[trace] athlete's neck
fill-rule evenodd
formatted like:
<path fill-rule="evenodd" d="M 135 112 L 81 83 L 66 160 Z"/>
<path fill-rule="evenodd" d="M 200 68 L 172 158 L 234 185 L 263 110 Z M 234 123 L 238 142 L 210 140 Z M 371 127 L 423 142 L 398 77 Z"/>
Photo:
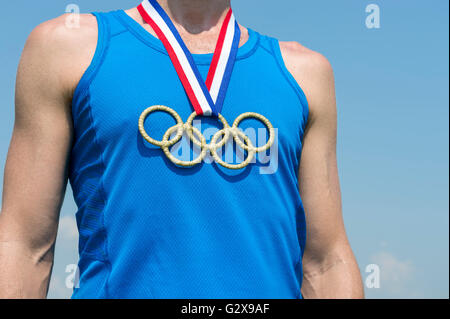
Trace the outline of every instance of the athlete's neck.
<path fill-rule="evenodd" d="M 225 17 L 226 13 L 230 7 L 230 0 L 157 0 L 158 2 L 174 22 L 182 27 L 189 33 L 196 34 L 209 30 L 220 25 Z"/>

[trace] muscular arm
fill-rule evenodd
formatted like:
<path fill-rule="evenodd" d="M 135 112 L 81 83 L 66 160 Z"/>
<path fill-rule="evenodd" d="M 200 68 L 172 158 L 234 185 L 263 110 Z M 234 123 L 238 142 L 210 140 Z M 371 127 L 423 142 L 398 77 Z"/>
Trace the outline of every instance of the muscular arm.
<path fill-rule="evenodd" d="M 310 114 L 304 140 L 303 150 L 299 174 L 299 186 L 306 213 L 307 225 L 307 242 L 303 259 L 304 277 L 302 292 L 305 298 L 318 298 L 322 299 L 335 298 L 364 298 L 360 273 L 346 235 L 342 216 L 341 197 L 337 167 L 336 155 L 337 115 L 333 72 L 329 63 L 324 57 L 296 43 L 283 43 L 281 46 L 284 59 L 289 70 L 302 86 L 309 102 Z"/>
<path fill-rule="evenodd" d="M 53 255 L 60 210 L 67 181 L 67 165 L 72 136 L 71 99 L 76 81 L 80 78 L 91 48 L 89 41 L 95 41 L 95 22 L 84 21 L 88 26 L 76 31 L 70 31 L 65 26 L 64 16 L 37 27 L 30 36 L 23 53 L 18 72 L 16 90 L 16 113 L 14 129 L 6 164 L 3 197 L 0 218 L 0 298 L 46 298 L 53 261 Z"/>

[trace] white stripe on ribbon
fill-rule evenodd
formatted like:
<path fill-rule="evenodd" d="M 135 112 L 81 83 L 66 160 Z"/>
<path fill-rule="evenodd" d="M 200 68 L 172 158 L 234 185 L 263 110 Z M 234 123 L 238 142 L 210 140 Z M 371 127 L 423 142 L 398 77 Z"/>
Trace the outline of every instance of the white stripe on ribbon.
<path fill-rule="evenodd" d="M 212 110 L 206 98 L 191 66 L 182 48 L 175 37 L 170 29 L 164 20 L 152 5 L 149 1 L 143 1 L 142 5 L 148 14 L 155 22 L 159 27 L 166 37 L 175 52 L 180 63 L 190 84 L 195 95 L 203 111 L 204 115 L 209 116 L 212 114 Z M 217 95 L 215 98 L 217 99 Z"/>
<path fill-rule="evenodd" d="M 229 23 L 227 27 L 227 31 L 223 46 L 217 67 L 210 90 L 210 94 L 215 104 L 216 103 L 222 84 L 222 83 L 227 66 L 233 43 L 235 33 L 236 21 L 234 16 L 232 13 Z"/>

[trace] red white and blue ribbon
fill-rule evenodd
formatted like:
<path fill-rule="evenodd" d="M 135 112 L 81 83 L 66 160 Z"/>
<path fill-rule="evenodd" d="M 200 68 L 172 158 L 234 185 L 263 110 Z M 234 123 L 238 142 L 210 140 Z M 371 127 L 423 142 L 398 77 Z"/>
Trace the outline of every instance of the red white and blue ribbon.
<path fill-rule="evenodd" d="M 140 13 L 145 22 L 149 24 L 163 43 L 168 53 L 192 105 L 198 115 L 216 116 L 221 112 L 224 102 L 238 50 L 241 33 L 231 8 L 227 14 L 221 29 L 219 37 L 208 74 L 206 83 L 202 78 L 192 56 L 170 18 L 156 0 L 145 0 L 137 7 Z"/>

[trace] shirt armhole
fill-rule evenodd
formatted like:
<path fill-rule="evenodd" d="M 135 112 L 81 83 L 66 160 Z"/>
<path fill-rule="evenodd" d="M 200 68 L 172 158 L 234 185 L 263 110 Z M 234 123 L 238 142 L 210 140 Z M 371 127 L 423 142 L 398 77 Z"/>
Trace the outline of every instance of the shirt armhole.
<path fill-rule="evenodd" d="M 302 106 L 302 111 L 304 123 L 303 123 L 305 127 L 308 121 L 309 113 L 309 106 L 307 98 L 303 90 L 300 85 L 288 69 L 284 61 L 279 43 L 279 41 L 275 39 L 272 39 L 272 47 L 273 53 L 277 61 L 280 70 L 290 85 L 296 93 L 299 99 Z"/>
<path fill-rule="evenodd" d="M 103 61 L 109 44 L 110 32 L 109 24 L 103 14 L 95 12 L 91 14 L 96 17 L 97 21 L 98 31 L 98 38 L 95 52 L 92 60 L 89 66 L 81 78 L 74 92 L 72 103 L 72 105 L 75 105 L 86 95 L 90 85 L 95 77 Z"/>

